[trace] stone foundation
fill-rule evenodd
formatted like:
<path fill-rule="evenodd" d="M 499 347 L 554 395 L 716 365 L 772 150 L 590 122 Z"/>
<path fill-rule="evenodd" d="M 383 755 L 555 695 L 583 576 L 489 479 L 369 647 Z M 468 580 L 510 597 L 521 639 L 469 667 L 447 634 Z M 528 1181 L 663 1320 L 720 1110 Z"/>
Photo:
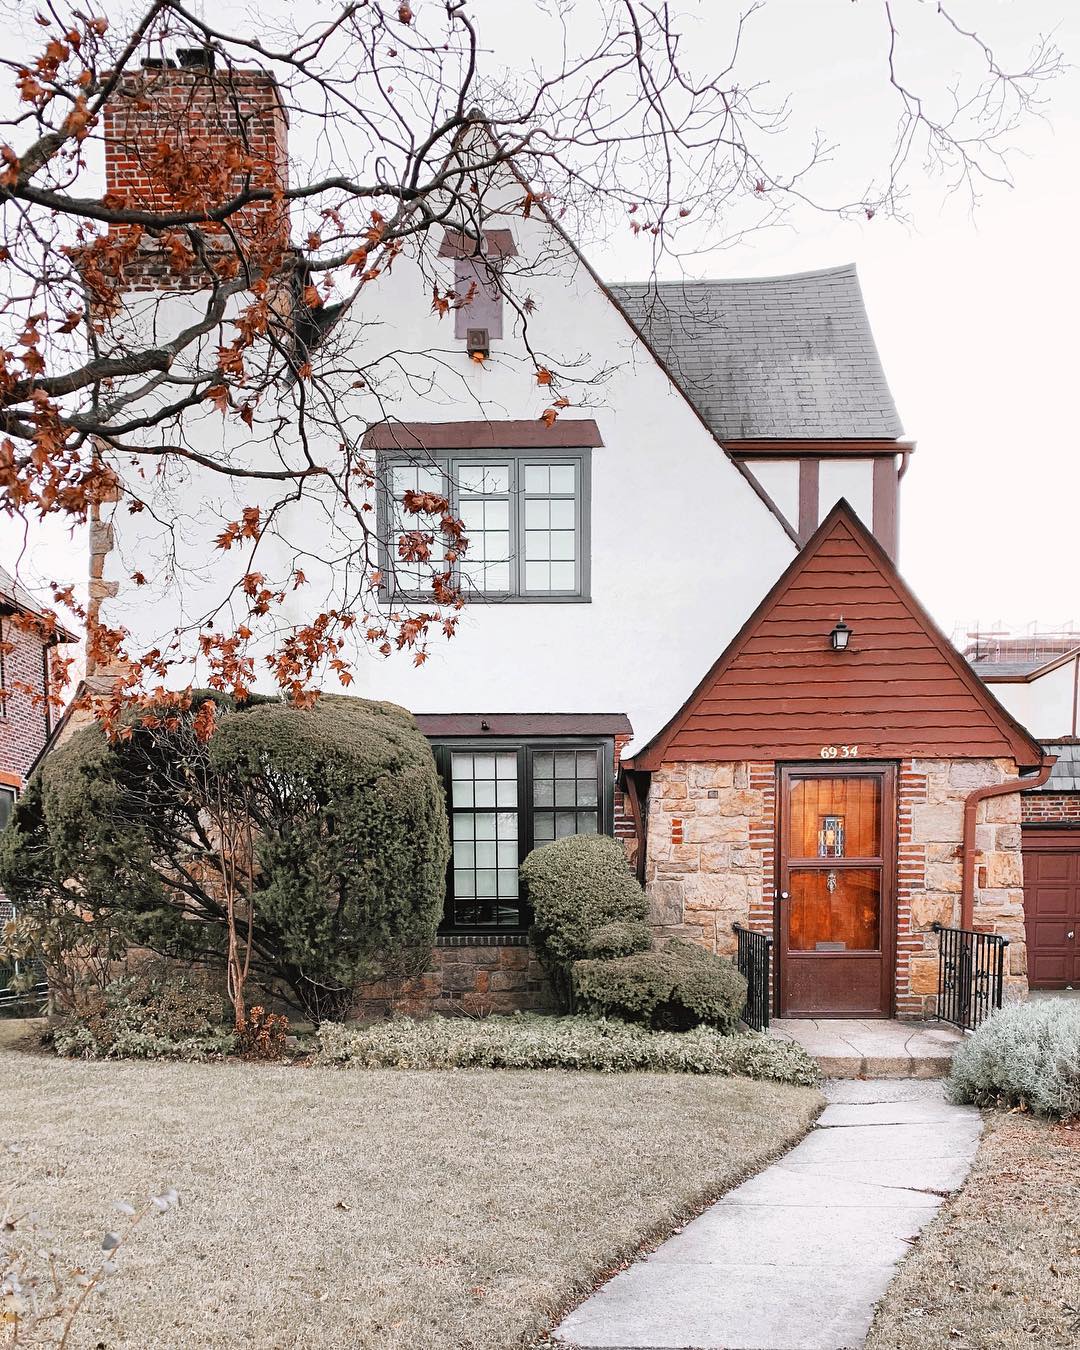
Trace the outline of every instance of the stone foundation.
<path fill-rule="evenodd" d="M 438 938 L 429 967 L 419 976 L 370 984 L 362 987 L 355 1012 L 357 1016 L 442 1014 L 478 1016 L 519 1011 L 550 1011 L 554 1006 L 554 996 L 549 981 L 524 935 L 493 937 L 485 936 L 445 936 Z"/>
<path fill-rule="evenodd" d="M 765 762 L 669 763 L 654 773 L 650 795 L 646 880 L 653 926 L 658 936 L 685 936 L 723 954 L 734 952 L 733 921 L 770 933 L 774 927 L 775 764 Z M 899 765 L 897 813 L 897 941 L 896 1014 L 904 1019 L 931 1016 L 936 1012 L 937 940 L 931 926 L 935 920 L 951 926 L 960 922 L 964 802 L 972 790 L 1016 776 L 1012 760 L 905 760 Z M 1022 998 L 1027 990 L 1019 793 L 981 801 L 977 812 L 975 928 L 1010 938 L 1005 997 Z"/>

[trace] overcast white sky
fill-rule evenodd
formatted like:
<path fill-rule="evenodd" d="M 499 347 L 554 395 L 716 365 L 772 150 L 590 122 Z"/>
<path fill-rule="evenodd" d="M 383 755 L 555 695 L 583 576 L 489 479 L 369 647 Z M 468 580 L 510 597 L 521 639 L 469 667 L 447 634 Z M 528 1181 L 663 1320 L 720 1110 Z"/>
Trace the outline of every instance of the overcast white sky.
<path fill-rule="evenodd" d="M 919 182 L 909 201 L 910 223 L 846 223 L 804 210 L 784 228 L 695 259 L 687 276 L 768 276 L 856 261 L 881 357 L 908 435 L 919 443 L 903 490 L 901 564 L 904 574 L 947 632 L 970 621 L 1055 624 L 1080 619 L 1077 511 L 1080 501 L 1080 459 L 1075 417 L 1080 296 L 1077 165 L 1080 161 L 1080 71 L 1072 68 L 1052 86 L 1044 122 L 1033 122 L 1016 141 L 1015 188 L 988 188 L 974 215 L 962 199 L 944 200 L 940 183 Z M 797 141 L 820 127 L 838 148 L 819 185 L 823 194 L 856 195 L 887 152 L 895 112 L 887 91 L 881 0 L 768 0 L 749 28 L 741 69 L 792 98 L 791 129 Z M 1003 65 L 1019 66 L 1037 33 L 1053 33 L 1068 60 L 1080 60 L 1080 7 L 1072 0 L 955 0 L 954 13 L 1000 48 Z M 959 56 L 927 3 L 893 0 L 907 70 L 915 81 L 946 83 Z M 496 57 L 514 65 L 533 54 L 533 6 L 524 0 L 474 0 Z M 721 58 L 739 6 L 718 0 L 683 0 L 697 68 Z M 35 531 L 19 569 L 27 581 L 63 571 L 81 579 L 85 566 L 81 542 L 54 528 Z M 626 238 L 591 256 L 609 280 L 642 278 L 648 263 Z M 19 547 L 13 525 L 1 522 L 0 563 L 11 566 Z M 220 0 L 214 17 L 239 6 Z"/>

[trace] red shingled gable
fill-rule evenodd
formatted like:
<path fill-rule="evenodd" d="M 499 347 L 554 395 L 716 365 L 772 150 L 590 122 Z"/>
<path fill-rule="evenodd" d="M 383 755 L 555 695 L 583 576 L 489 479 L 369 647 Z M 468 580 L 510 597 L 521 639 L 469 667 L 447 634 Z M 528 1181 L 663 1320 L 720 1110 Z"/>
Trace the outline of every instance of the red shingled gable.
<path fill-rule="evenodd" d="M 1014 758 L 1022 769 L 1041 763 L 1042 749 L 994 698 L 914 597 L 891 561 L 845 501 L 839 502 L 678 713 L 626 767 L 649 770 L 666 761 L 816 760 L 825 746 L 854 746 L 857 758 Z M 832 651 L 829 633 L 841 615 L 853 631 L 847 652 Z"/>

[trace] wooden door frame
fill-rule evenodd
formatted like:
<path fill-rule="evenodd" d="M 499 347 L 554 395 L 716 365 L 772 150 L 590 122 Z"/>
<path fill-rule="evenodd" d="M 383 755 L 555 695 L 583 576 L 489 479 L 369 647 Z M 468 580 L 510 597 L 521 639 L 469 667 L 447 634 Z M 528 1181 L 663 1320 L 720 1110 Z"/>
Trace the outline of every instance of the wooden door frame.
<path fill-rule="evenodd" d="M 788 823 L 789 783 L 793 776 L 826 777 L 877 776 L 881 782 L 882 853 L 880 934 L 882 961 L 882 1020 L 896 1016 L 897 938 L 898 909 L 897 900 L 898 802 L 899 763 L 895 761 L 850 759 L 841 761 L 796 761 L 776 764 L 776 804 L 774 828 L 773 925 L 774 938 L 773 1011 L 775 1016 L 781 1017 L 781 993 L 785 952 L 782 940 L 781 880 L 785 864 L 785 833 Z"/>

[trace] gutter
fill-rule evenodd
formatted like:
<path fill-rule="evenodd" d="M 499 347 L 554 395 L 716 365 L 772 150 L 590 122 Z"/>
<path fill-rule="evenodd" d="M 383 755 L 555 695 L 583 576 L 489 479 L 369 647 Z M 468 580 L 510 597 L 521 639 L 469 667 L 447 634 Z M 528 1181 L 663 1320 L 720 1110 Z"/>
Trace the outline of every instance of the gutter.
<path fill-rule="evenodd" d="M 963 821 L 961 914 L 960 928 L 973 929 L 974 919 L 975 864 L 976 854 L 975 844 L 977 808 L 982 801 L 995 797 L 1033 789 L 1044 785 L 1049 779 L 1057 757 L 1051 756 L 1045 758 L 1041 766 L 1035 774 L 976 789 L 965 800 Z"/>

